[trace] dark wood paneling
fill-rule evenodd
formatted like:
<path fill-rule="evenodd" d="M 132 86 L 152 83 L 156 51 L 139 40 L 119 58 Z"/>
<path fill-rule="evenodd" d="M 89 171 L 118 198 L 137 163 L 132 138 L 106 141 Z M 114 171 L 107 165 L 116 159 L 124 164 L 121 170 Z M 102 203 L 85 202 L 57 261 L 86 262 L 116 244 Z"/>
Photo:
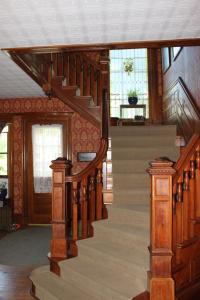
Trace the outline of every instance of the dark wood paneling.
<path fill-rule="evenodd" d="M 159 63 L 160 50 L 158 49 L 148 49 L 148 75 L 149 95 L 149 119 L 150 123 L 157 124 L 163 123 L 162 122 L 162 98 L 160 94 L 160 77 L 161 79 Z"/>
<path fill-rule="evenodd" d="M 192 97 L 189 93 L 182 79 L 178 78 L 172 86 L 166 91 L 163 102 L 163 107 L 164 119 L 165 123 L 172 124 L 177 124 L 178 135 L 179 134 L 185 137 L 186 142 L 188 142 L 192 135 L 197 129 L 199 122 L 200 118 L 200 114 L 196 105 Z"/>
<path fill-rule="evenodd" d="M 171 65 L 170 67 L 164 75 L 163 81 L 164 87 L 164 93 L 165 97 L 171 85 L 174 84 L 179 77 L 181 77 L 185 84 L 195 103 L 199 110 L 200 112 L 200 79 L 199 75 L 200 71 L 200 48 L 199 46 L 195 46 L 193 47 L 183 47 L 181 51 L 178 56 L 175 60 L 171 59 Z"/>

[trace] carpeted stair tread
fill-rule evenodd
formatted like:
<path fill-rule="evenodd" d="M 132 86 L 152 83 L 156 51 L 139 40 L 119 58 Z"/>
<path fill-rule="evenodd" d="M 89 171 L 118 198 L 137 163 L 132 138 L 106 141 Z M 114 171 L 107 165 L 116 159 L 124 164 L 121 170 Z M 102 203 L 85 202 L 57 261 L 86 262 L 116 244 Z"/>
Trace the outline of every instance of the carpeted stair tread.
<path fill-rule="evenodd" d="M 111 261 L 106 263 L 101 260 L 93 259 L 93 257 L 89 255 L 80 256 L 74 259 L 69 261 L 69 263 L 62 266 L 62 272 L 61 276 L 65 278 L 69 275 L 71 279 L 78 280 L 80 279 L 85 280 L 86 276 L 90 281 L 91 285 L 93 280 L 93 282 L 97 282 L 102 285 L 102 289 L 106 287 L 120 294 L 124 295 L 128 298 L 133 296 L 134 290 L 132 284 L 134 275 L 137 273 L 141 273 L 143 275 L 141 268 L 134 266 L 131 274 L 126 271 L 125 268 Z"/>
<path fill-rule="evenodd" d="M 115 160 L 122 159 L 126 160 L 126 159 L 130 160 L 131 158 L 136 159 L 145 159 L 147 162 L 159 157 L 167 157 L 173 161 L 177 159 L 178 153 L 178 149 L 176 153 L 175 151 L 176 150 L 172 148 L 166 149 L 166 147 L 164 146 L 162 146 L 158 147 L 148 147 L 148 152 L 147 149 L 144 147 L 132 147 L 130 152 L 130 148 L 126 147 L 126 148 L 119 147 L 112 152 L 112 158 L 113 162 Z"/>
<path fill-rule="evenodd" d="M 85 290 L 81 289 L 80 288 L 77 282 L 78 281 L 68 281 L 66 277 L 64 281 L 59 277 L 53 273 L 47 271 L 45 272 L 38 273 L 36 274 L 32 274 L 30 277 L 33 282 L 37 287 L 36 292 L 36 297 L 37 297 L 41 300 L 45 299 L 46 300 L 81 300 L 79 299 L 87 300 L 92 299 L 96 300 L 99 299 L 94 297 L 96 296 L 90 296 Z"/>
<path fill-rule="evenodd" d="M 118 173 L 129 174 L 134 172 L 135 174 L 138 173 L 144 173 L 147 167 L 146 160 L 142 159 L 141 160 L 137 159 L 125 159 L 127 160 L 121 159 L 117 159 L 116 163 L 112 166 L 112 174 Z"/>
<path fill-rule="evenodd" d="M 157 126 L 111 126 L 110 129 L 110 134 L 112 138 L 117 135 L 117 136 L 134 135 L 132 136 L 139 135 L 143 135 L 143 136 L 151 134 L 152 135 L 157 135 L 155 134 L 162 135 L 171 135 L 175 136 L 176 134 L 176 127 L 173 125 L 164 125 L 166 126 L 160 125 L 161 126 L 155 125 Z"/>
<path fill-rule="evenodd" d="M 97 257 L 99 258 L 97 263 L 100 263 L 102 266 L 102 261 L 104 262 L 104 266 L 110 266 L 114 270 L 116 266 L 120 267 L 122 273 L 126 272 L 130 275 L 132 276 L 135 271 L 141 270 L 141 266 L 138 262 L 139 260 L 134 263 L 136 264 L 130 264 L 130 260 L 120 257 L 119 254 L 120 250 L 122 253 L 121 249 L 116 247 L 116 251 L 112 254 L 104 251 L 105 247 L 95 247 L 94 242 L 93 245 L 89 245 L 85 243 L 79 245 L 79 256 L 83 258 L 83 260 L 85 256 L 91 258 L 95 261 Z M 146 267 L 148 266 L 149 260 L 147 256 L 146 261 Z M 147 274 L 143 273 L 145 277 L 146 275 Z"/>
<path fill-rule="evenodd" d="M 141 268 L 145 268 L 147 265 L 149 260 L 148 251 L 148 246 L 150 245 L 144 245 L 146 246 L 141 248 L 140 244 L 134 243 L 136 244 L 129 244 L 123 243 L 123 247 L 122 248 L 121 244 L 116 241 L 108 242 L 105 248 L 105 243 L 103 243 L 96 238 L 94 237 L 95 238 L 89 240 L 89 244 L 85 242 L 87 241 L 86 240 L 82 240 L 83 243 L 82 246 L 86 245 L 87 246 L 91 248 L 93 248 L 105 253 L 107 255 L 111 255 L 114 257 L 118 258 L 123 261 L 123 260 L 129 263 L 138 265 Z M 124 237 L 120 236 L 117 238 L 122 240 L 122 242 L 123 242 L 123 238 Z"/>
<path fill-rule="evenodd" d="M 174 136 L 166 135 L 163 140 L 163 138 L 162 134 L 160 135 L 147 135 L 146 134 L 145 139 L 143 135 L 134 135 L 134 139 L 133 137 L 131 140 L 129 135 L 121 136 L 114 136 L 112 139 L 112 148 L 119 147 L 123 148 L 124 147 L 132 148 L 133 147 L 151 147 L 160 146 L 161 139 L 162 141 L 162 145 L 167 147 L 172 146 L 174 146 L 175 142 Z"/>
<path fill-rule="evenodd" d="M 134 189 L 135 188 L 141 188 L 146 187 L 147 189 L 150 185 L 150 182 L 148 174 L 143 173 L 139 174 L 124 174 L 120 173 L 116 174 L 117 173 L 113 174 L 113 188 L 115 191 L 120 190 L 123 188 L 125 189 L 128 188 Z"/>

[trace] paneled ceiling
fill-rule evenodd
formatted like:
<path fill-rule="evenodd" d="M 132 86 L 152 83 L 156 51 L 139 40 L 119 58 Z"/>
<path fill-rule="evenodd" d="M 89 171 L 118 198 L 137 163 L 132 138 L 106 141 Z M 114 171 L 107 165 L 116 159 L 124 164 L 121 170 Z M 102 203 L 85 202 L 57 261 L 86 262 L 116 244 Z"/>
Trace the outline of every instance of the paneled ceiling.
<path fill-rule="evenodd" d="M 199 0 L 0 0 L 0 48 L 27 47 L 34 46 L 57 45 L 106 43 L 117 42 L 157 40 L 196 38 L 200 38 L 200 9 Z M 0 98 L 25 97 L 39 96 L 44 95 L 40 87 L 35 83 L 22 71 L 4 53 L 0 53 Z"/>

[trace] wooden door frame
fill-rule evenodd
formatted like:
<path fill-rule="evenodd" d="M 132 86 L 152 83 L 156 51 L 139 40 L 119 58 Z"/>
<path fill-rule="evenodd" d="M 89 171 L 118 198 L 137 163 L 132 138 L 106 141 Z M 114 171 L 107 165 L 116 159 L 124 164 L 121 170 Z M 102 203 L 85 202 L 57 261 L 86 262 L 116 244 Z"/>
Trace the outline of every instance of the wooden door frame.
<path fill-rule="evenodd" d="M 64 149 L 64 156 L 66 156 L 70 161 L 72 158 L 72 145 L 71 122 L 71 117 L 73 113 L 68 112 L 66 113 L 36 113 L 26 114 L 23 119 L 24 121 L 24 153 L 23 157 L 24 165 L 24 187 L 23 192 L 24 216 L 24 220 L 25 224 L 29 224 L 30 215 L 28 195 L 30 195 L 30 189 L 28 189 L 28 171 L 29 173 L 28 162 L 29 158 L 28 147 L 31 145 L 27 145 L 30 143 L 29 128 L 34 124 L 53 124 L 51 123 L 59 124 L 63 124 L 64 126 L 64 141 L 63 145 Z"/>

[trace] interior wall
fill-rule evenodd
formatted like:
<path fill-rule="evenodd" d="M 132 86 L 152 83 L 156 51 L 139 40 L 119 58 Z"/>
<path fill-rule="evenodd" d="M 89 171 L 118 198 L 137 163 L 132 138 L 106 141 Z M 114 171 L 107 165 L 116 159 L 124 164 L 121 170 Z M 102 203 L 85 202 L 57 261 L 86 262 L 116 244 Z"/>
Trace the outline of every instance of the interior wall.
<path fill-rule="evenodd" d="M 13 132 L 13 146 L 14 148 L 12 160 L 13 176 L 13 192 L 14 214 L 19 215 L 23 214 L 23 146 L 24 133 L 23 122 L 23 116 L 27 113 L 51 113 L 73 112 L 63 102 L 56 98 L 49 100 L 46 98 L 20 98 L 16 99 L 1 99 L 0 114 L 12 114 Z M 83 169 L 88 164 L 86 163 L 77 161 L 77 152 L 97 152 L 100 144 L 100 130 L 84 119 L 77 113 L 73 113 L 71 122 L 72 140 L 72 158 L 73 168 L 72 170 L 73 174 L 77 173 Z"/>
<path fill-rule="evenodd" d="M 179 77 L 181 77 L 194 100 L 199 110 L 200 110 L 200 75 L 199 77 L 200 71 L 200 46 L 194 46 L 192 47 L 183 47 L 181 51 L 175 60 L 171 57 L 171 64 L 169 68 L 164 75 L 163 78 L 164 96 L 167 92 L 167 91 L 170 87 L 178 78 Z"/>

